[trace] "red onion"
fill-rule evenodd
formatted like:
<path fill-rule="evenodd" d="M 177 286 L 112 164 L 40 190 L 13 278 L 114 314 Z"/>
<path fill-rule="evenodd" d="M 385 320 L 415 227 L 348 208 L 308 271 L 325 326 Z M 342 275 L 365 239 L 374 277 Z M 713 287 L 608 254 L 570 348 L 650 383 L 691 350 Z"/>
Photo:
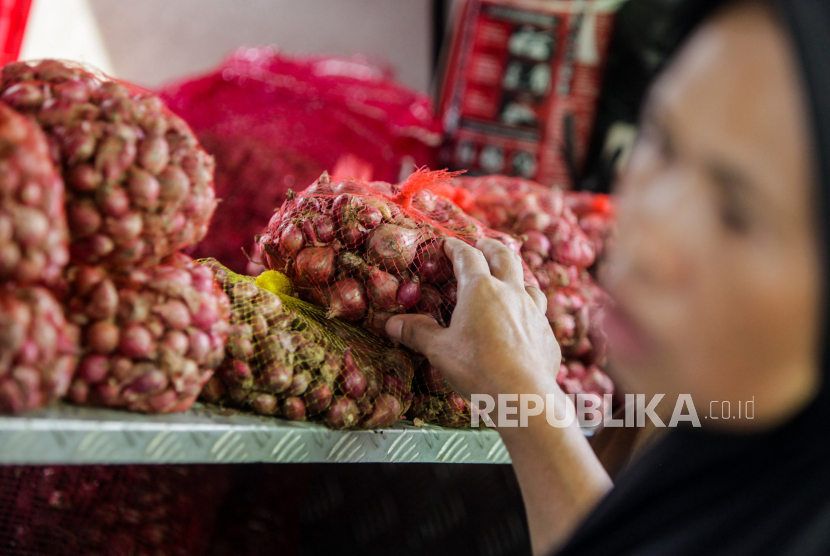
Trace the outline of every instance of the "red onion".
<path fill-rule="evenodd" d="M 301 229 L 292 223 L 288 223 L 283 230 L 281 235 L 280 242 L 281 247 L 287 257 L 296 257 L 298 253 L 302 250 L 305 245 L 305 238 Z"/>
<path fill-rule="evenodd" d="M 378 396 L 374 403 L 374 408 L 371 414 L 364 422 L 365 428 L 371 428 L 388 426 L 396 422 L 402 413 L 401 401 L 393 395 L 384 393 Z"/>
<path fill-rule="evenodd" d="M 102 354 L 108 354 L 113 352 L 119 345 L 119 328 L 113 323 L 105 321 L 97 321 L 88 327 L 85 336 L 86 342 L 92 351 Z"/>
<path fill-rule="evenodd" d="M 359 222 L 368 230 L 370 230 L 378 226 L 382 221 L 383 216 L 381 212 L 378 208 L 371 206 L 367 206 L 360 211 L 358 215 Z"/>
<path fill-rule="evenodd" d="M 307 411 L 312 414 L 318 413 L 326 409 L 330 404 L 332 397 L 332 392 L 330 387 L 324 382 L 313 382 L 303 396 Z"/>
<path fill-rule="evenodd" d="M 439 291 L 432 286 L 424 284 L 421 288 L 421 297 L 416 305 L 417 311 L 421 314 L 426 314 L 431 316 L 440 324 L 444 324 L 442 316 L 442 307 L 443 297 Z"/>
<path fill-rule="evenodd" d="M 338 396 L 333 399 L 325 414 L 326 423 L 334 429 L 345 429 L 356 425 L 360 416 L 360 412 L 354 400 L 344 396 Z"/>
<path fill-rule="evenodd" d="M 447 281 L 453 277 L 452 266 L 444 251 L 443 241 L 434 241 L 422 245 L 419 253 L 415 262 L 416 272 L 423 282 L 442 283 Z"/>
<path fill-rule="evenodd" d="M 407 310 L 413 308 L 420 301 L 422 294 L 422 289 L 420 283 L 414 280 L 405 280 L 398 290 L 397 298 L 397 302 Z"/>
<path fill-rule="evenodd" d="M 551 320 L 551 324 L 555 336 L 560 345 L 565 346 L 571 346 L 574 342 L 574 336 L 576 332 L 576 324 L 572 315 L 566 313 L 557 315 Z"/>
<path fill-rule="evenodd" d="M 292 368 L 283 364 L 272 363 L 267 369 L 264 375 L 267 387 L 270 392 L 279 393 L 289 388 L 292 383 L 294 377 Z"/>
<path fill-rule="evenodd" d="M 338 379 L 338 385 L 341 391 L 347 396 L 353 399 L 358 399 L 362 397 L 366 391 L 367 387 L 367 381 L 363 374 L 357 366 L 352 355 L 350 348 L 347 348 L 344 354 L 343 369 Z"/>
<path fill-rule="evenodd" d="M 300 396 L 306 392 L 312 380 L 311 373 L 307 371 L 302 371 L 294 374 L 292 381 L 285 393 L 289 396 Z"/>
<path fill-rule="evenodd" d="M 306 411 L 305 402 L 299 398 L 292 396 L 283 400 L 280 410 L 282 414 L 286 419 L 290 419 L 293 421 L 305 421 Z"/>
<path fill-rule="evenodd" d="M 366 237 L 367 229 L 359 221 L 351 221 L 344 224 L 342 228 L 341 234 L 344 244 L 348 247 L 356 247 L 362 245 Z"/>
<path fill-rule="evenodd" d="M 71 221 L 71 262 L 101 265 L 110 270 L 124 270 L 138 265 L 151 266 L 166 256 L 202 240 L 216 205 L 212 180 L 213 160 L 201 147 L 186 124 L 163 107 L 161 101 L 151 93 L 106 81 L 81 68 L 66 66 L 62 62 L 48 61 L 53 66 L 64 66 L 60 72 L 47 71 L 45 65 L 29 66 L 25 61 L 16 64 L 30 68 L 25 73 L 7 73 L 2 82 L 2 97 L 37 122 L 52 142 L 53 157 L 68 187 L 66 202 Z M 31 84 L 45 101 L 35 104 L 15 91 L 28 91 Z M 36 199 L 33 191 L 24 191 L 26 200 Z M 34 161 L 39 150 L 29 148 Z M 54 244 L 52 251 L 57 256 L 60 247 Z M 25 175 L 26 182 L 36 182 Z"/>
<path fill-rule="evenodd" d="M 346 278 L 335 283 L 329 290 L 330 295 L 329 300 L 330 306 L 326 317 L 333 318 L 340 318 L 347 321 L 356 321 L 361 319 L 365 316 L 367 307 L 367 300 L 366 291 L 361 283 L 353 278 Z"/>
<path fill-rule="evenodd" d="M 379 336 L 386 338 L 388 337 L 385 330 L 386 323 L 395 313 L 379 311 L 372 311 L 362 325 L 368 330 Z"/>
<path fill-rule="evenodd" d="M 545 258 L 548 258 L 551 248 L 551 242 L 544 234 L 538 231 L 532 230 L 525 233 L 526 238 L 522 245 L 522 251 L 536 253 Z"/>
<path fill-rule="evenodd" d="M 319 214 L 313 218 L 314 230 L 319 241 L 323 243 L 328 243 L 334 240 L 334 226 L 330 217 L 326 215 Z"/>
<path fill-rule="evenodd" d="M 264 393 L 259 393 L 252 396 L 250 403 L 255 412 L 265 415 L 275 415 L 279 410 L 277 399 L 272 395 Z"/>
<path fill-rule="evenodd" d="M 320 285 L 328 283 L 334 276 L 334 263 L 336 254 L 333 249 L 326 247 L 306 247 L 297 256 L 295 262 L 295 267 L 299 285 L 308 286 L 313 284 Z"/>
<path fill-rule="evenodd" d="M 422 237 L 422 233 L 417 230 L 408 229 L 394 224 L 382 224 L 373 230 L 370 234 L 366 245 L 368 261 L 373 264 L 381 265 L 392 270 L 402 271 L 413 262 L 417 254 L 417 247 Z"/>
<path fill-rule="evenodd" d="M 367 294 L 374 307 L 378 309 L 388 309 L 394 307 L 397 301 L 399 285 L 399 280 L 393 275 L 378 269 L 377 267 L 372 267 L 369 273 L 366 285 Z"/>
<path fill-rule="evenodd" d="M 463 398 L 458 394 L 454 392 L 448 394 L 446 398 L 446 402 L 451 412 L 456 413 L 461 413 L 467 410 L 467 405 Z"/>

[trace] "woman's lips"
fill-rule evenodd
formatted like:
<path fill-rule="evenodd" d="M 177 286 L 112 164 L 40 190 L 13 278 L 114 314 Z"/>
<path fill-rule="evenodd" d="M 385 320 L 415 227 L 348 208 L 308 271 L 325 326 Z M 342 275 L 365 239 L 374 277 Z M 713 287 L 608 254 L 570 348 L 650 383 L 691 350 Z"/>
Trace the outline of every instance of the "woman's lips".
<path fill-rule="evenodd" d="M 603 328 L 607 336 L 609 344 L 609 354 L 611 358 L 624 362 L 641 362 L 647 359 L 653 350 L 653 346 L 646 333 L 618 304 L 606 309 L 603 321 Z"/>

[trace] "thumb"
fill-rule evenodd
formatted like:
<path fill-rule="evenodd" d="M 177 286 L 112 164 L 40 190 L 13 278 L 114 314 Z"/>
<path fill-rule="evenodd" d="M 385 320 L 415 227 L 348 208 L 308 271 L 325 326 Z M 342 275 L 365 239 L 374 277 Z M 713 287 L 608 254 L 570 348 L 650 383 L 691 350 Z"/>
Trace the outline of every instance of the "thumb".
<path fill-rule="evenodd" d="M 438 343 L 440 336 L 446 329 L 442 327 L 431 317 L 420 314 L 406 314 L 393 316 L 387 321 L 385 329 L 390 338 L 428 357 Z"/>

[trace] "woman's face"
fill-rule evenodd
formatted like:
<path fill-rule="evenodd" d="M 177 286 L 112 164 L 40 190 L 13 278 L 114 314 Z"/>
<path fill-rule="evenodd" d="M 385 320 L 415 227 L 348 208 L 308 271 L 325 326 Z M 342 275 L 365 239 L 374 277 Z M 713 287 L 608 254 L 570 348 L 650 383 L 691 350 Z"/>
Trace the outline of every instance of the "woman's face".
<path fill-rule="evenodd" d="M 785 415 L 811 396 L 817 385 L 817 337 L 821 313 L 820 262 L 814 228 L 811 147 L 796 65 L 786 35 L 767 8 L 751 2 L 724 10 L 698 30 L 652 90 L 641 121 L 641 134 L 620 187 L 618 238 L 603 280 L 620 306 L 605 319 L 616 377 L 629 392 L 666 394 L 670 412 L 679 394 L 691 394 L 702 423 L 712 401 L 735 403 L 755 399 L 756 424 Z"/>

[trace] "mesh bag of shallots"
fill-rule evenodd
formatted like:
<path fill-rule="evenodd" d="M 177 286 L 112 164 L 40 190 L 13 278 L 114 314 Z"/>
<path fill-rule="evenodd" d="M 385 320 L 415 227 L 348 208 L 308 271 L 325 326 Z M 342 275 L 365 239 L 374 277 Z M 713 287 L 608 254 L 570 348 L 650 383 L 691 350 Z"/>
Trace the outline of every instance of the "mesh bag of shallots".
<path fill-rule="evenodd" d="M 99 267 L 80 265 L 69 267 L 65 274 L 64 304 L 68 320 L 82 328 L 81 358 L 68 392 L 68 399 L 79 404 L 124 408 L 133 411 L 163 413 L 188 410 L 223 358 L 230 310 L 228 298 L 215 283 L 213 272 L 180 252 L 167 257 L 155 266 L 124 271 L 107 271 Z"/>
<path fill-rule="evenodd" d="M 372 428 L 390 425 L 401 418 L 412 400 L 411 385 L 415 368 L 410 355 L 390 342 L 340 320 L 328 318 L 325 310 L 294 297 L 296 293 L 287 277 L 279 272 L 267 271 L 255 278 L 234 273 L 211 258 L 201 262 L 212 269 L 231 302 L 231 325 L 223 363 L 202 391 L 202 399 L 211 402 L 249 408 L 260 414 L 281 416 L 291 420 L 320 421 L 332 428 Z"/>
<path fill-rule="evenodd" d="M 44 60 L 37 62 L 17 62 L 4 66 L 0 74 L 0 99 L 19 112 L 32 117 L 46 134 L 52 158 L 66 185 L 65 203 L 70 235 L 70 257 L 72 263 L 101 265 L 109 269 L 120 270 L 158 263 L 163 257 L 203 239 L 216 204 L 213 182 L 213 159 L 201 147 L 186 123 L 167 109 L 157 96 L 132 85 L 111 79 L 93 70 L 71 62 Z"/>
<path fill-rule="evenodd" d="M 449 323 L 456 300 L 456 285 L 451 263 L 444 252 L 443 243 L 446 237 L 459 238 L 471 244 L 482 238 L 496 238 L 518 253 L 521 244 L 509 235 L 490 229 L 465 213 L 448 199 L 431 191 L 454 176 L 450 172 L 418 170 L 402 184 L 331 179 L 326 173 L 306 190 L 290 198 L 272 218 L 265 233 L 259 240 L 264 266 L 287 274 L 295 286 L 299 297 L 325 309 L 327 317 L 353 323 L 385 338 L 385 322 L 396 313 L 425 313 L 443 325 Z M 418 380 L 410 415 L 452 425 L 469 423 L 469 411 L 465 401 L 453 392 L 431 392 Z M 433 402 L 440 407 L 433 413 L 418 408 Z M 526 268 L 525 281 L 536 286 L 536 280 Z"/>
<path fill-rule="evenodd" d="M 197 556 L 206 554 L 219 510 L 229 486 L 228 468 L 224 466 L 175 466 L 171 465 L 140 466 L 0 466 L 0 553 L 21 556 L 128 556 L 159 555 Z"/>

